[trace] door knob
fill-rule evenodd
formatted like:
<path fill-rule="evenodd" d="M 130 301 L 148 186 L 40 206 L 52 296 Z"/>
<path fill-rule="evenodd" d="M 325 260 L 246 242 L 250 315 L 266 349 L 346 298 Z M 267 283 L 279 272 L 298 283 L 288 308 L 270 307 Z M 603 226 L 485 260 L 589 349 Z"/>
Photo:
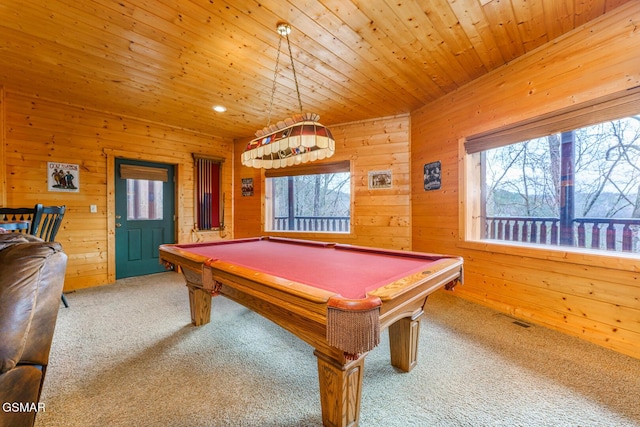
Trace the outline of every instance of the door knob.
<path fill-rule="evenodd" d="M 117 223 L 115 224 L 116 228 L 120 228 L 121 227 L 121 223 Z"/>
<path fill-rule="evenodd" d="M 117 219 L 121 219 L 121 215 L 116 215 L 115 218 Z"/>

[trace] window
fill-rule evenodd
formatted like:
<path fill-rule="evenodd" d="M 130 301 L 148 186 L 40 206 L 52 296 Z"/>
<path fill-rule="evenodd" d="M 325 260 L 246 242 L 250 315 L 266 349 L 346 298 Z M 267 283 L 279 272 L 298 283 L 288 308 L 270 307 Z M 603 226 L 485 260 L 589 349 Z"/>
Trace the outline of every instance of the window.
<path fill-rule="evenodd" d="M 590 104 L 468 139 L 465 143 L 465 148 L 470 157 L 467 168 L 467 184 L 477 200 L 471 222 L 467 228 L 472 239 L 505 241 L 557 246 L 562 245 L 588 249 L 640 253 L 640 96 L 637 89 Z"/>
<path fill-rule="evenodd" d="M 350 166 L 347 162 L 327 163 L 309 166 L 302 166 L 279 169 L 271 169 L 266 172 L 266 192 L 265 231 L 323 232 L 350 233 L 351 191 Z"/>
<path fill-rule="evenodd" d="M 127 195 L 127 220 L 163 220 L 163 181 L 135 179 L 126 179 Z"/>
<path fill-rule="evenodd" d="M 221 169 L 222 160 L 195 156 L 194 154 L 195 184 L 195 198 L 195 226 L 197 230 L 214 230 L 223 228 L 223 215 L 224 210 L 223 199 L 221 191 Z"/>
<path fill-rule="evenodd" d="M 163 220 L 163 183 L 168 181 L 168 169 L 159 167 L 151 167 L 133 164 L 120 164 L 120 177 L 126 180 L 127 200 L 127 220 Z"/>

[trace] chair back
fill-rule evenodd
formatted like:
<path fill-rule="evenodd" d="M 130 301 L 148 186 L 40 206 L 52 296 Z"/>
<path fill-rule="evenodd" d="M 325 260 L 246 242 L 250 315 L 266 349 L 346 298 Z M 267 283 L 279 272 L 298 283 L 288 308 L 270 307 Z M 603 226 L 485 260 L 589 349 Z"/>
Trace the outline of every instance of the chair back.
<path fill-rule="evenodd" d="M 40 210 L 36 213 L 36 217 L 33 222 L 32 234 L 46 241 L 53 242 L 60 227 L 66 210 L 66 205 L 60 206 L 42 206 Z"/>
<path fill-rule="evenodd" d="M 33 234 L 38 220 L 39 214 L 44 205 L 41 204 L 37 204 L 31 208 L 24 207 L 18 208 L 0 207 L 0 221 L 30 221 L 30 225 L 29 230 L 16 230 L 16 232 L 24 232 L 29 234 Z"/>

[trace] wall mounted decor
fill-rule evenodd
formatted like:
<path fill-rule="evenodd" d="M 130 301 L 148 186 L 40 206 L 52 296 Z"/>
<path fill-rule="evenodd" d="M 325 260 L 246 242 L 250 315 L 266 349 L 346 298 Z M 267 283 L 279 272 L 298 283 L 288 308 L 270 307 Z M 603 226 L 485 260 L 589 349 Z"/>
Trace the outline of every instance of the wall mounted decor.
<path fill-rule="evenodd" d="M 48 162 L 48 191 L 73 192 L 79 192 L 79 165 L 75 164 Z"/>
<path fill-rule="evenodd" d="M 391 188 L 392 184 L 392 174 L 391 170 L 386 170 L 382 171 L 370 171 L 368 174 L 368 185 L 369 189 L 380 189 Z"/>
<path fill-rule="evenodd" d="M 424 190 L 426 191 L 440 189 L 441 185 L 441 161 L 436 161 L 424 165 Z"/>

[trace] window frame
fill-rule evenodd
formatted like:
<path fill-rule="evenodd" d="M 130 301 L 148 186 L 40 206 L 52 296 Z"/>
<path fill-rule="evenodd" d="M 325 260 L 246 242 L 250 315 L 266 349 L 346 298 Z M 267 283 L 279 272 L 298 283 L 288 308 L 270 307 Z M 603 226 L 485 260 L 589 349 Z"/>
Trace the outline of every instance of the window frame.
<path fill-rule="evenodd" d="M 458 140 L 458 168 L 460 188 L 459 219 L 459 236 L 457 246 L 461 248 L 577 264 L 635 271 L 638 267 L 638 254 L 624 252 L 599 250 L 566 246 L 539 245 L 522 242 L 492 240 L 483 238 L 484 217 L 483 192 L 481 176 L 483 170 L 482 153 L 486 150 L 591 125 L 600 122 L 636 115 L 640 112 L 640 86 L 554 112 Z"/>

